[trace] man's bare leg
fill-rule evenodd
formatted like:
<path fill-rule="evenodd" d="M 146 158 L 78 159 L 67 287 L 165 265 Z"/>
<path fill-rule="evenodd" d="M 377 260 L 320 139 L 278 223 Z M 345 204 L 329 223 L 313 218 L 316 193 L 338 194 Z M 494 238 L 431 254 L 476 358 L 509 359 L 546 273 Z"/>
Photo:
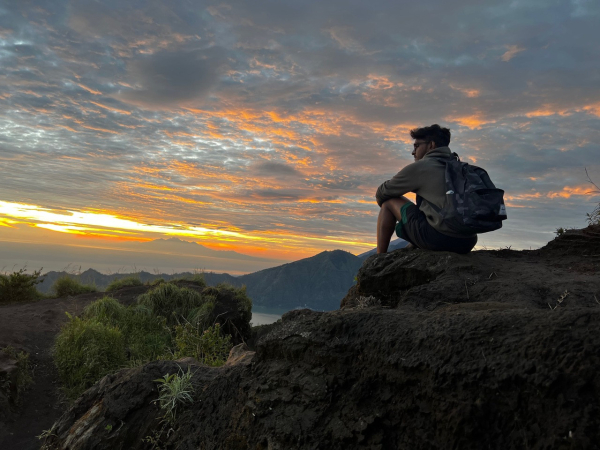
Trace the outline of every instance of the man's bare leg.
<path fill-rule="evenodd" d="M 377 227 L 377 253 L 386 253 L 388 249 L 391 238 L 395 230 L 396 221 L 401 221 L 401 207 L 411 201 L 402 196 L 398 198 L 393 198 L 388 200 L 382 204 L 378 218 Z"/>

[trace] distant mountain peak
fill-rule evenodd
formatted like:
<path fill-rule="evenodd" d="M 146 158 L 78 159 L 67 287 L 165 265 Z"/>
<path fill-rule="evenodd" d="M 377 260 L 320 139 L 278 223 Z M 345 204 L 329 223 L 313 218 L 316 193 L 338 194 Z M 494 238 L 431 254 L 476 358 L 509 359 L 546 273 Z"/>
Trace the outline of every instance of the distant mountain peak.
<path fill-rule="evenodd" d="M 149 243 L 156 242 L 181 243 L 188 244 L 202 245 L 194 241 L 190 241 L 181 239 L 176 237 L 171 237 L 169 238 L 160 238 L 149 241 Z"/>

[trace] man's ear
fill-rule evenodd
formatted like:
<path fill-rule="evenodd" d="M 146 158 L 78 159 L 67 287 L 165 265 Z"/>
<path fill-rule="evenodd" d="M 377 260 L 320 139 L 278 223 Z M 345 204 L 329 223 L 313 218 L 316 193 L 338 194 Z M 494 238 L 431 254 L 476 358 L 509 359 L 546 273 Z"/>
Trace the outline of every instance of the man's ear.
<path fill-rule="evenodd" d="M 429 150 L 432 150 L 436 148 L 436 143 L 434 141 L 430 141 L 429 144 Z"/>

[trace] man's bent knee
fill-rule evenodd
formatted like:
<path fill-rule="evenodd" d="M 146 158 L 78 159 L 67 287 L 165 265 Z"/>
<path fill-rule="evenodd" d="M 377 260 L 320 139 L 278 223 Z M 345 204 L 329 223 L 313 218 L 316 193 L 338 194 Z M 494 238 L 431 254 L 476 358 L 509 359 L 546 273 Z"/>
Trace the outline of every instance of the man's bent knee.
<path fill-rule="evenodd" d="M 393 198 L 386 201 L 382 204 L 381 208 L 390 211 L 396 218 L 399 222 L 401 219 L 401 210 L 404 205 L 408 203 L 413 203 L 405 197 L 400 197 L 398 198 Z"/>

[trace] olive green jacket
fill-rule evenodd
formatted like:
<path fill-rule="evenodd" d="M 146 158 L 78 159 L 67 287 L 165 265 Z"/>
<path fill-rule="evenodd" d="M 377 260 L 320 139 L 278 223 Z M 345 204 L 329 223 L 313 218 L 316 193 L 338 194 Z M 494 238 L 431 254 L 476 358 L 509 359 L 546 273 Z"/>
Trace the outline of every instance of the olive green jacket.
<path fill-rule="evenodd" d="M 376 197 L 379 207 L 388 199 L 401 197 L 410 191 L 423 198 L 419 209 L 425 214 L 429 224 L 439 232 L 449 236 L 458 237 L 468 237 L 464 235 L 457 234 L 446 227 L 439 212 L 444 205 L 446 198 L 445 173 L 445 164 L 436 158 L 450 158 L 452 153 L 449 147 L 438 147 L 428 153 L 420 160 L 406 166 L 391 179 L 385 182 L 377 189 Z"/>

